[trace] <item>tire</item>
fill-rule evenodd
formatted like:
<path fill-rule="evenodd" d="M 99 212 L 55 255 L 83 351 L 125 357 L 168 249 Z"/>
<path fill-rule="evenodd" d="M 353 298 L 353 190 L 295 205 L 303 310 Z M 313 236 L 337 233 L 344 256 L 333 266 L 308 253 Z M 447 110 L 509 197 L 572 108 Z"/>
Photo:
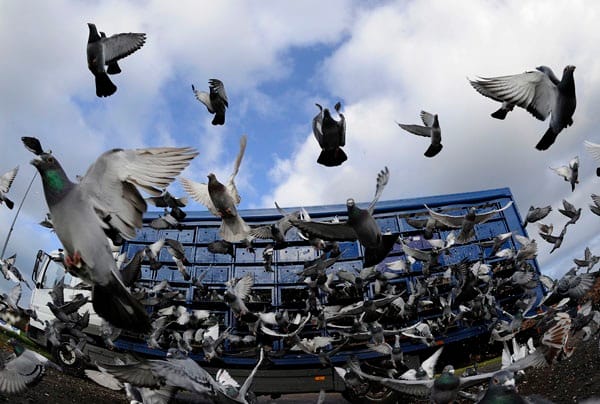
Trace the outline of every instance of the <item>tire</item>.
<path fill-rule="evenodd" d="M 85 366 L 83 360 L 79 358 L 74 354 L 73 349 L 70 345 L 68 341 L 63 341 L 59 346 L 53 345 L 51 351 L 53 357 L 56 362 L 66 373 L 77 376 L 83 376 Z"/>
<path fill-rule="evenodd" d="M 346 390 L 342 392 L 342 395 L 345 399 L 354 404 L 393 404 L 399 402 L 399 397 L 395 391 L 378 383 L 372 383 L 370 382 L 368 386 L 367 391 L 358 395 L 350 390 Z"/>

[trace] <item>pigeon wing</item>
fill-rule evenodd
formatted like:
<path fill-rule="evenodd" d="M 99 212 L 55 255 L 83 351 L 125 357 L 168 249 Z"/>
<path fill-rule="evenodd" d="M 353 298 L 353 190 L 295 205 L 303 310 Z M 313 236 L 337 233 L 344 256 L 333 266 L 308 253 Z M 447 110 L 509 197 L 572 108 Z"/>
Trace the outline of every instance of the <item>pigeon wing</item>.
<path fill-rule="evenodd" d="M 205 105 L 207 109 L 210 113 L 214 113 L 215 112 L 212 106 L 212 104 L 210 100 L 210 96 L 207 92 L 203 91 L 197 90 L 194 85 L 192 85 L 192 89 L 196 99 Z"/>
<path fill-rule="evenodd" d="M 600 161 L 600 144 L 594 143 L 586 140 L 585 142 L 584 140 L 585 149 L 593 156 L 595 160 Z"/>
<path fill-rule="evenodd" d="M 376 183 L 376 189 L 374 197 L 368 208 L 369 214 L 373 214 L 374 209 L 375 205 L 378 201 L 383 191 L 389 180 L 389 170 L 387 166 L 378 173 Z"/>
<path fill-rule="evenodd" d="M 557 97 L 557 87 L 546 74 L 539 71 L 529 71 L 521 74 L 487 78 L 480 78 L 480 80 L 470 81 L 471 85 L 482 95 L 500 102 L 505 102 L 517 105 L 525 109 L 539 120 L 545 120 L 551 113 Z"/>
<path fill-rule="evenodd" d="M 249 296 L 251 289 L 254 283 L 253 278 L 251 274 L 247 274 L 238 280 L 234 287 L 234 292 L 236 296 L 243 300 Z"/>
<path fill-rule="evenodd" d="M 477 224 L 483 223 L 490 219 L 498 213 L 503 211 L 510 207 L 513 203 L 511 200 L 509 203 L 508 203 L 503 207 L 499 209 L 484 213 L 478 214 L 476 214 L 475 221 L 476 225 Z"/>
<path fill-rule="evenodd" d="M 228 106 L 228 99 L 226 93 L 225 88 L 221 80 L 215 79 L 210 79 L 209 82 L 209 86 L 211 90 L 212 91 L 218 94 L 218 95 L 224 102 L 225 106 L 229 107 Z"/>
<path fill-rule="evenodd" d="M 128 238 L 134 238 L 136 234 L 135 228 L 142 228 L 142 216 L 147 206 L 136 187 L 140 187 L 149 193 L 156 196 L 161 194 L 161 190 L 167 187 L 198 153 L 193 148 L 149 148 L 132 150 L 114 149 L 103 153 L 90 167 L 78 185 L 83 196 L 88 197 L 102 220 L 110 215 L 110 224 L 114 227 L 124 236 Z"/>
<path fill-rule="evenodd" d="M 246 149 L 247 139 L 246 135 L 243 135 L 240 140 L 240 149 L 238 154 L 234 163 L 234 168 L 232 173 L 229 178 L 227 185 L 227 188 L 230 194 L 233 198 L 237 205 L 240 203 L 241 199 L 236 187 L 235 182 L 235 178 L 238 173 L 239 169 L 241 163 Z"/>
<path fill-rule="evenodd" d="M 8 192 L 17 174 L 19 167 L 20 166 L 18 166 L 7 172 L 0 177 L 0 192 L 4 193 Z"/>
<path fill-rule="evenodd" d="M 217 215 L 219 214 L 210 197 L 208 190 L 208 185 L 205 183 L 201 183 L 190 180 L 186 178 L 180 178 L 180 181 L 185 191 L 196 201 L 200 203 L 206 207 L 212 214 Z"/>
<path fill-rule="evenodd" d="M 133 53 L 139 49 L 144 45 L 146 38 L 146 33 L 120 33 L 122 34 L 117 34 L 102 40 L 104 46 L 105 64 L 109 64 L 125 57 Z"/>
<path fill-rule="evenodd" d="M 319 104 L 315 104 L 319 107 L 320 111 L 313 119 L 312 124 L 313 133 L 315 137 L 315 138 L 321 147 L 322 147 L 323 143 L 322 124 L 323 116 L 323 112 L 322 108 Z"/>
<path fill-rule="evenodd" d="M 399 126 L 403 129 L 411 133 L 412 134 L 424 137 L 431 137 L 432 131 L 430 127 L 418 125 L 414 125 L 402 124 L 398 123 Z"/>
<path fill-rule="evenodd" d="M 434 115 L 430 113 L 425 111 L 421 111 L 420 116 L 422 120 L 424 125 L 428 127 L 432 127 L 434 123 L 435 117 Z"/>
<path fill-rule="evenodd" d="M 303 232 L 307 233 L 314 237 L 318 237 L 330 241 L 353 241 L 357 239 L 357 235 L 353 228 L 346 223 L 333 223 L 313 222 L 315 221 L 308 222 L 295 219 L 291 219 L 291 223 Z"/>
<path fill-rule="evenodd" d="M 449 215 L 436 212 L 431 209 L 425 205 L 431 217 L 445 225 L 454 228 L 461 228 L 464 217 L 463 215 L 457 216 Z"/>

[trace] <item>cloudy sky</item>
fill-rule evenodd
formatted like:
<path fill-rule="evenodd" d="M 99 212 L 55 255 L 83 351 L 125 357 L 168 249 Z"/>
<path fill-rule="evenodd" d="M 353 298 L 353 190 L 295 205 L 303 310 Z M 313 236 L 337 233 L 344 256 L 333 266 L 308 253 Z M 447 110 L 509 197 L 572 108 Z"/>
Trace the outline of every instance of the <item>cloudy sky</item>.
<path fill-rule="evenodd" d="M 84 173 L 90 163 L 106 149 L 152 146 L 194 146 L 201 153 L 183 175 L 202 182 L 211 171 L 224 180 L 230 174 L 241 134 L 248 134 L 248 146 L 237 182 L 242 199 L 241 208 L 272 207 L 275 200 L 283 206 L 343 203 L 349 196 L 363 202 L 371 199 L 377 172 L 387 164 L 392 175 L 382 199 L 397 199 L 510 186 L 522 216 L 530 205 L 554 207 L 546 221 L 560 230 L 567 219 L 557 212 L 564 197 L 584 211 L 576 226 L 570 226 L 562 247 L 549 256 L 550 246 L 538 237 L 539 262 L 544 272 L 556 276 L 568 271 L 574 257 L 582 257 L 586 245 L 600 255 L 600 218 L 589 212 L 590 193 L 600 193 L 600 179 L 594 175 L 598 164 L 582 147 L 585 139 L 600 143 L 598 128 L 600 104 L 600 62 L 596 51 L 600 38 L 600 3 L 593 1 L 478 1 L 455 3 L 443 1 L 257 1 L 179 2 L 145 1 L 56 1 L 50 2 L 0 1 L 0 50 L 4 60 L 0 82 L 0 172 L 21 166 L 9 196 L 19 203 L 34 173 L 30 154 L 21 145 L 20 136 L 36 136 L 59 158 L 70 177 Z M 577 66 L 575 77 L 578 103 L 573 126 L 563 131 L 548 152 L 538 152 L 534 147 L 548 126 L 519 108 L 501 122 L 488 116 L 499 105 L 473 91 L 466 78 L 515 74 L 547 64 L 560 76 L 568 63 Z M 143 48 L 120 63 L 123 73 L 112 77 L 119 90 L 111 98 L 96 98 L 93 78 L 85 63 L 89 21 L 109 35 L 122 32 L 146 32 L 148 40 Z M 26 201 L 5 254 L 18 253 L 17 264 L 29 278 L 36 250 L 58 248 L 57 237 L 37 225 L 47 210 L 38 177 Z M 316 112 L 315 102 L 331 107 L 340 100 L 347 120 L 347 162 L 334 169 L 315 164 L 319 150 L 311 131 L 311 121 Z M 230 106 L 225 127 L 211 126 L 212 117 L 192 95 L 191 84 L 206 90 L 208 78 L 220 78 L 226 85 Z M 395 122 L 418 123 L 421 109 L 439 114 L 444 148 L 433 160 L 423 157 L 428 141 L 403 132 Z M 577 154 L 581 158 L 580 183 L 575 190 L 548 168 L 564 165 Z M 15 212 L 0 206 L 0 241 L 4 240 Z M 0 280 L 0 291 L 11 285 Z M 178 194 L 182 189 L 175 184 L 171 190 Z M 193 202 L 188 208 L 204 210 Z"/>

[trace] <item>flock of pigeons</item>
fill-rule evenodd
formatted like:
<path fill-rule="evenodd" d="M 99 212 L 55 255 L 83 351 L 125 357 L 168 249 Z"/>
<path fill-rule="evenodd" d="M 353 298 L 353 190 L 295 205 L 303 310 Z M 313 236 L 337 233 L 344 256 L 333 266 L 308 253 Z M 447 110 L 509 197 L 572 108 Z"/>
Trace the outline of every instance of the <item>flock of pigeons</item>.
<path fill-rule="evenodd" d="M 109 348 L 121 329 L 144 335 L 149 346 L 170 352 L 165 360 L 135 360 L 98 366 L 98 371 L 87 370 L 88 376 L 106 387 L 125 390 L 139 402 L 165 402 L 181 389 L 217 402 L 253 402 L 252 380 L 258 367 L 270 357 L 298 351 L 318 357 L 323 366 L 333 366 L 346 385 L 348 395 L 358 397 L 375 382 L 404 394 L 428 397 L 435 403 L 455 401 L 464 387 L 488 381 L 490 387 L 469 398 L 486 404 L 502 398 L 517 399 L 513 372 L 569 357 L 578 339 L 589 339 L 600 330 L 600 314 L 590 297 L 599 272 L 592 270 L 600 259 L 586 249 L 584 258 L 574 260 L 575 266 L 557 282 L 536 272 L 529 261 L 538 254 L 535 240 L 510 232 L 479 243 L 482 250 L 491 247 L 491 252 L 480 260 L 441 267 L 438 257 L 451 253 L 452 246 L 473 242 L 475 226 L 495 217 L 510 206 L 484 211 L 473 207 L 465 215 L 450 215 L 427 208 L 428 219 L 408 222 L 421 230 L 428 248 L 417 248 L 408 240 L 381 230 L 372 214 L 390 176 L 387 167 L 377 175 L 375 197 L 365 210 L 351 198 L 347 200 L 347 220 L 328 223 L 312 221 L 305 210 L 288 213 L 279 208 L 283 218 L 269 225 L 251 228 L 236 211 L 240 198 L 235 181 L 248 141 L 243 135 L 232 173 L 225 185 L 209 172 L 207 184 L 180 177 L 184 190 L 221 220 L 220 240 L 210 246 L 214 253 L 231 254 L 233 242 L 252 248 L 253 239 L 273 239 L 273 244 L 264 254 L 266 272 L 270 270 L 273 250 L 286 245 L 286 233 L 293 227 L 321 253 L 297 274 L 308 290 L 305 309 L 292 314 L 286 311 L 254 312 L 246 305 L 252 296 L 252 276 L 229 279 L 222 294 L 203 285 L 201 279 L 193 279 L 194 285 L 228 306 L 239 324 L 248 329 L 245 335 L 233 329 L 220 330 L 218 319 L 208 310 L 188 310 L 183 304 L 185 298 L 165 281 L 148 288 L 137 283 L 143 261 L 156 271 L 162 265 L 158 257 L 163 247 L 169 251 L 185 279 L 190 279 L 182 244 L 172 239 L 161 240 L 138 252 L 127 264 L 114 258 L 111 247 L 134 237 L 149 203 L 171 210 L 152 224 L 156 228 L 181 228 L 186 198 L 175 198 L 165 190 L 199 153 L 191 147 L 166 147 L 129 150 L 114 149 L 101 154 L 77 183 L 70 180 L 54 154 L 44 151 L 37 138 L 23 137 L 24 146 L 36 156 L 32 162 L 40 174 L 49 211 L 45 225 L 52 228 L 63 245 L 65 269 L 91 287 L 91 301 L 95 312 L 105 320 L 102 335 Z M 572 66 L 567 66 L 560 81 L 547 66 L 521 74 L 470 81 L 478 92 L 503 104 L 492 116 L 501 120 L 517 105 L 541 120 L 551 116 L 549 128 L 535 148 L 547 150 L 562 130 L 571 124 L 576 102 Z M 402 340 L 433 346 L 449 332 L 462 325 L 489 325 L 490 341 L 504 343 L 503 370 L 497 373 L 457 376 L 449 364 L 436 379 L 434 369 L 442 348 L 415 370 L 403 363 Z M 110 96 L 118 89 L 108 76 L 122 72 L 117 62 L 144 46 L 146 34 L 124 33 L 108 37 L 90 23 L 87 56 L 99 98 Z M 89 321 L 89 314 L 78 311 L 89 299 L 80 295 L 65 303 L 62 282 L 56 283 L 49 306 L 57 319 L 47 324 L 47 338 L 56 343 L 68 341 L 76 355 L 85 360 L 84 346 L 91 341 L 83 331 Z M 346 122 L 339 102 L 334 106 L 339 121 L 322 105 L 312 122 L 313 132 L 322 150 L 316 162 L 329 167 L 339 166 L 348 159 L 344 151 Z M 0 360 L 0 392 L 15 393 L 36 382 L 51 362 L 14 342 L 14 355 Z M 222 369 L 215 378 L 188 356 L 201 350 L 207 362 L 219 357 L 226 342 L 258 360 L 255 369 L 241 386 Z M 569 218 L 558 235 L 553 234 L 553 226 L 540 223 L 553 208 L 530 208 L 524 224 L 537 222 L 541 237 L 559 249 L 568 227 L 579 219 L 581 211 L 564 199 L 560 213 Z M 0 311 L 5 319 L 36 314 L 19 306 L 22 278 L 11 257 L 1 261 L 3 275 L 18 284 L 0 299 Z M 214 117 L 212 125 L 224 125 L 228 101 L 223 82 L 211 78 L 208 93 L 192 88 L 196 97 Z M 423 126 L 398 124 L 409 133 L 431 138 L 425 156 L 433 157 L 443 150 L 438 115 L 422 111 Z M 343 255 L 337 242 L 358 240 L 364 248 L 365 267 L 360 271 L 326 271 Z M 375 365 L 351 359 L 341 367 L 334 355 L 348 347 L 366 347 L 383 355 Z M 574 187 L 578 182 L 578 157 L 554 170 Z M 13 208 L 6 195 L 17 173 L 17 167 L 0 177 L 0 201 Z M 378 266 L 397 243 L 401 246 L 406 258 Z M 393 281 L 402 278 L 419 266 L 423 276 L 413 278 L 408 289 Z M 535 342 L 520 346 L 522 335 L 535 328 Z M 600 197 L 593 195 L 592 213 L 600 214 Z M 587 142 L 590 152 L 600 158 L 600 146 Z M 444 240 L 434 239 L 435 231 L 451 230 Z M 419 320 L 419 314 L 427 311 L 442 315 Z M 270 349 L 275 340 L 284 342 L 279 353 Z M 365 300 L 367 288 L 374 284 L 375 297 Z M 505 247 L 513 237 L 521 248 Z M 489 265 L 484 258 L 503 258 Z M 145 201 L 140 190 L 153 196 Z M 549 293 L 540 296 L 541 284 Z M 503 305 L 508 295 L 511 307 Z"/>

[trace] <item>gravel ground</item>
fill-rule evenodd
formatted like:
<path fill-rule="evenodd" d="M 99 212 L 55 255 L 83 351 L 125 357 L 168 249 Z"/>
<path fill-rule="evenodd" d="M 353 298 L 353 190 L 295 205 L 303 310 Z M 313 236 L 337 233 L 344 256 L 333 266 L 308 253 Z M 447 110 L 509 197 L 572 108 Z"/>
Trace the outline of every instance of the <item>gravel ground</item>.
<path fill-rule="evenodd" d="M 579 402 L 585 399 L 598 398 L 595 402 L 600 402 L 600 352 L 598 339 L 593 339 L 587 342 L 578 342 L 571 358 L 562 361 L 552 366 L 541 369 L 528 370 L 523 379 L 519 383 L 519 391 L 524 395 L 537 394 L 557 403 L 570 403 Z M 65 374 L 49 369 L 40 383 L 24 393 L 9 396 L 0 394 L 0 402 L 15 403 L 51 403 L 55 404 L 128 403 L 123 392 L 115 392 L 101 387 L 88 380 Z M 282 397 L 276 400 L 263 396 L 259 397 L 259 403 L 285 403 L 290 404 L 299 403 L 315 403 L 319 394 L 296 394 Z M 332 393 L 327 395 L 325 403 L 334 404 L 347 402 L 337 393 Z M 179 404 L 190 400 L 178 400 Z"/>

